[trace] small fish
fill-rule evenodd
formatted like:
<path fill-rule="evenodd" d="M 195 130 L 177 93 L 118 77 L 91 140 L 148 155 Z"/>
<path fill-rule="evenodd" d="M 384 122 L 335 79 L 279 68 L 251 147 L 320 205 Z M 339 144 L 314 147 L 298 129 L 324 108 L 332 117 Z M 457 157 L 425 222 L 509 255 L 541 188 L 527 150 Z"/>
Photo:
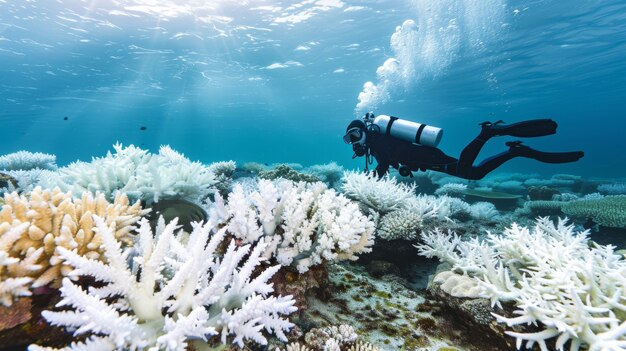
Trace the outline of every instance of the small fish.
<path fill-rule="evenodd" d="M 66 117 L 65 115 L 64 120 L 67 121 L 68 119 L 67 115 Z"/>
<path fill-rule="evenodd" d="M 142 126 L 141 125 L 140 130 L 145 130 L 148 128 L 146 126 Z"/>

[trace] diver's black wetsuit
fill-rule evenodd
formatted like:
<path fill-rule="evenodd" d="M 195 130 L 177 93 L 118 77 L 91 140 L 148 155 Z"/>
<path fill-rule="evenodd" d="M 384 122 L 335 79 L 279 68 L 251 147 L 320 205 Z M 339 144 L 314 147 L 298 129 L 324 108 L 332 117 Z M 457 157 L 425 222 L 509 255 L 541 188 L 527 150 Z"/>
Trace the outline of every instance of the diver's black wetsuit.
<path fill-rule="evenodd" d="M 523 145 L 519 142 L 508 142 L 509 150 L 486 159 L 476 166 L 472 165 L 486 141 L 497 135 L 513 135 L 526 137 L 552 134 L 556 132 L 556 122 L 549 120 L 534 120 L 527 124 L 531 128 L 537 125 L 544 130 L 537 132 L 531 129 L 522 129 L 527 126 L 520 123 L 518 134 L 498 134 L 498 129 L 484 124 L 480 134 L 465 147 L 458 159 L 447 155 L 438 148 L 419 145 L 370 130 L 366 131 L 366 145 L 377 161 L 376 174 L 380 177 L 386 174 L 390 166 L 397 169 L 402 166 L 406 166 L 410 171 L 420 171 L 430 170 L 442 172 L 459 177 L 472 180 L 478 180 L 507 161 L 518 156 L 532 158 L 542 162 L 551 163 L 562 163 L 575 161 L 584 156 L 583 152 L 541 152 Z"/>

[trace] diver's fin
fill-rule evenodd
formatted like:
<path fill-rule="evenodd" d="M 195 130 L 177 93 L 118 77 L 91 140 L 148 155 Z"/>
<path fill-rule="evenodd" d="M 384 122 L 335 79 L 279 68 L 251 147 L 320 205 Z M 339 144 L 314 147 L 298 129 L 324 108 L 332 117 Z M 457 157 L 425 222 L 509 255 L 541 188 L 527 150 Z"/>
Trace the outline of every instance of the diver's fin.
<path fill-rule="evenodd" d="M 484 122 L 480 124 L 482 127 L 484 132 L 487 132 L 491 136 L 500 136 L 505 135 L 519 137 L 536 137 L 554 134 L 556 133 L 557 123 L 551 119 L 537 119 L 533 120 L 529 120 L 511 124 L 503 124 L 503 121 L 498 121 L 493 123 L 489 122 Z"/>
<path fill-rule="evenodd" d="M 541 162 L 548 163 L 564 163 L 575 162 L 584 156 L 584 152 L 580 151 L 568 152 L 544 152 L 533 149 L 527 146 L 523 145 L 521 141 L 512 141 L 505 144 L 510 147 L 510 152 L 514 155 L 534 159 Z"/>

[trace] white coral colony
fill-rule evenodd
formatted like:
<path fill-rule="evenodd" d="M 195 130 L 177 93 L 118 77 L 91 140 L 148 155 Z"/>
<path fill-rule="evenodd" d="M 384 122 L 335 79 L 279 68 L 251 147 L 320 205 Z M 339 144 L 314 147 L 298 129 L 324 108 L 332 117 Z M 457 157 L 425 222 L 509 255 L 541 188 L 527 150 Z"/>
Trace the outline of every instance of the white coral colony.
<path fill-rule="evenodd" d="M 370 252 L 373 241 L 374 223 L 360 212 L 358 205 L 320 182 L 307 184 L 303 182 L 297 183 L 285 180 L 273 182 L 261 179 L 257 189 L 247 193 L 241 185 L 235 186 L 225 206 L 221 197 L 216 196 L 216 203 L 212 212 L 215 220 L 224 222 L 228 232 L 244 242 L 251 243 L 261 240 L 268 245 L 263 255 L 268 258 L 274 258 L 283 266 L 295 266 L 300 273 L 306 272 L 310 267 L 326 261 L 347 260 L 356 260 L 358 254 Z"/>
<path fill-rule="evenodd" d="M 43 316 L 52 324 L 72 329 L 75 335 L 83 334 L 89 336 L 84 342 L 74 343 L 64 350 L 186 350 L 191 343 L 197 349 L 208 346 L 207 342 L 216 343 L 212 338 L 219 336 L 219 341 L 226 344 L 232 336 L 232 342 L 242 347 L 247 339 L 263 345 L 268 343 L 261 330 L 275 333 L 279 339 L 286 341 L 285 333 L 294 325 L 283 317 L 297 310 L 291 296 L 271 296 L 273 289 L 267 282 L 281 266 L 273 266 L 252 275 L 262 261 L 261 254 L 266 245 L 260 244 L 251 249 L 251 245 L 237 246 L 231 241 L 224 255 L 218 258 L 214 252 L 225 236 L 225 229 L 217 231 L 210 221 L 204 225 L 196 224 L 190 236 L 174 234 L 177 228 L 176 220 L 167 224 L 159 222 L 154 236 L 147 220 L 142 220 L 138 229 L 138 255 L 132 259 L 133 265 L 128 264 L 129 251 L 123 252 L 119 242 L 114 239 L 112 227 L 108 227 L 99 217 L 95 217 L 98 230 L 102 237 L 106 263 L 89 259 L 63 248 L 58 248 L 67 263 L 75 267 L 74 275 L 89 275 L 106 285 L 86 291 L 66 278 L 61 289 L 63 299 L 58 305 L 68 309 L 60 312 L 44 311 Z M 52 350 L 31 344 L 29 350 Z"/>

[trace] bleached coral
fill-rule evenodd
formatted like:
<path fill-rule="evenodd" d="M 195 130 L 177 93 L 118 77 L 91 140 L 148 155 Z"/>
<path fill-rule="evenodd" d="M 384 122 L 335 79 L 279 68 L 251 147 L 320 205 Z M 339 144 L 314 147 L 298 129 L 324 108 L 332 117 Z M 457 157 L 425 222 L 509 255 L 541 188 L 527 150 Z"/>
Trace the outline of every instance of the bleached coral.
<path fill-rule="evenodd" d="M 411 240 L 415 239 L 420 231 L 422 221 L 422 217 L 418 213 L 405 209 L 401 209 L 389 213 L 383 216 L 379 223 L 378 227 L 376 231 L 376 236 L 385 240 L 391 240 L 400 239 Z"/>
<path fill-rule="evenodd" d="M 45 169 L 49 170 L 53 170 L 57 169 L 56 160 L 56 156 L 54 155 L 37 152 L 33 153 L 28 151 L 19 151 L 17 152 L 0 156 L 0 170 L 12 171 L 17 170 Z"/>
<path fill-rule="evenodd" d="M 180 198 L 194 202 L 199 202 L 207 196 L 215 191 L 214 186 L 217 182 L 213 173 L 209 168 L 198 162 L 191 162 L 181 154 L 166 146 L 161 147 L 158 154 L 151 154 L 147 151 L 133 146 L 123 147 L 120 143 L 113 146 L 115 153 L 108 152 L 105 157 L 95 158 L 90 162 L 75 162 L 58 170 L 60 174 L 40 180 L 40 185 L 46 188 L 60 187 L 63 191 L 71 191 L 76 194 L 80 194 L 85 191 L 94 192 L 98 191 L 104 193 L 108 199 L 114 198 L 117 192 L 126 193 L 130 198 L 143 200 L 149 203 L 156 202 L 164 198 Z"/>
<path fill-rule="evenodd" d="M 455 197 L 459 197 L 463 196 L 466 189 L 467 189 L 467 185 L 466 184 L 456 183 L 447 183 L 445 184 L 444 184 L 435 191 L 435 195 L 446 195 Z"/>
<path fill-rule="evenodd" d="M 128 244 L 132 244 L 131 231 L 133 226 L 146 211 L 141 209 L 139 201 L 132 206 L 124 195 L 118 195 L 112 203 L 107 202 L 104 196 L 98 193 L 94 196 L 89 193 L 84 193 L 81 199 L 74 199 L 71 193 L 63 193 L 59 189 L 49 190 L 35 189 L 28 195 L 19 195 L 15 193 L 5 194 L 3 207 L 0 213 L 0 236 L 6 235 L 12 239 L 4 239 L 0 256 L 5 255 L 6 274 L 0 274 L 0 279 L 31 277 L 35 280 L 31 283 L 33 287 L 43 286 L 52 282 L 56 285 L 60 284 L 61 278 L 69 273 L 71 267 L 67 266 L 59 256 L 57 249 L 61 247 L 75 250 L 79 254 L 96 260 L 101 257 L 101 238 L 94 230 L 92 215 L 99 215 L 109 224 L 115 225 L 115 238 Z M 16 228 L 23 228 L 16 232 Z"/>
<path fill-rule="evenodd" d="M 212 217 L 225 223 L 228 233 L 248 243 L 252 243 L 261 240 L 268 244 L 264 257 L 274 257 L 281 265 L 294 266 L 301 272 L 307 271 L 309 267 L 326 261 L 343 260 L 356 260 L 358 254 L 372 251 L 374 223 L 361 213 L 357 204 L 328 188 L 322 183 L 296 183 L 286 180 L 271 181 L 262 179 L 258 183 L 258 188 L 251 192 L 244 191 L 243 187 L 236 184 L 225 205 L 220 197 L 216 195 L 216 203 L 211 211 Z"/>
<path fill-rule="evenodd" d="M 6 173 L 12 177 L 17 180 L 17 187 L 21 192 L 25 192 L 33 190 L 39 183 L 41 179 L 53 177 L 57 175 L 56 171 L 49 170 L 36 168 L 37 169 L 7 171 Z"/>
<path fill-rule="evenodd" d="M 340 351 L 342 347 L 353 345 L 358 337 L 354 327 L 346 324 L 339 325 L 332 325 L 327 327 L 311 329 L 305 336 L 306 344 L 315 350 L 334 351 Z"/>
<path fill-rule="evenodd" d="M 536 343 L 542 351 L 548 351 L 547 340 L 555 338 L 556 349 L 562 351 L 569 341 L 569 350 L 576 351 L 583 347 L 592 350 L 623 350 L 626 346 L 626 323 L 623 319 L 626 303 L 626 261 L 614 252 L 614 247 L 597 245 L 589 246 L 588 231 L 575 232 L 574 227 L 561 220 L 555 224 L 547 218 L 540 218 L 532 229 L 513 225 L 500 236 L 489 233 L 485 241 L 474 239 L 465 242 L 452 233 L 446 234 L 434 232 L 423 235 L 424 244 L 418 246 L 420 254 L 430 257 L 436 256 L 452 265 L 453 271 L 474 277 L 482 285 L 480 296 L 489 299 L 497 305 L 504 301 L 513 301 L 517 307 L 516 313 L 518 317 L 511 318 L 495 315 L 498 321 L 509 326 L 531 324 L 539 326 L 541 331 L 534 333 L 506 332 L 517 339 L 518 349 L 524 344 L 530 348 Z"/>
<path fill-rule="evenodd" d="M 65 248 L 59 248 L 61 256 L 76 269 L 71 273 L 75 276 L 88 275 L 103 283 L 101 287 L 91 287 L 86 291 L 65 278 L 61 290 L 63 299 L 57 306 L 67 308 L 63 311 L 45 311 L 41 314 L 52 324 L 74 330 L 74 335 L 89 335 L 87 341 L 69 346 L 71 350 L 94 349 L 99 345 L 105 345 L 107 350 L 185 350 L 192 344 L 202 346 L 216 337 L 225 345 L 232 336 L 232 342 L 242 348 L 247 339 L 265 345 L 267 341 L 261 330 L 272 332 L 280 339 L 286 341 L 285 332 L 294 325 L 282 317 L 295 311 L 294 300 L 289 296 L 270 296 L 274 289 L 267 282 L 281 266 L 275 266 L 258 270 L 266 244 L 237 246 L 232 240 L 223 255 L 217 255 L 216 251 L 225 238 L 225 228 L 216 232 L 213 223 L 197 224 L 188 238 L 175 232 L 177 228 L 176 221 L 166 224 L 160 220 L 154 235 L 147 220 L 141 220 L 138 230 L 139 248 L 131 266 L 128 262 L 128 255 L 114 237 L 114 226 L 110 226 L 98 217 L 94 217 L 103 244 L 106 263 L 90 259 Z M 31 351 L 44 350 L 37 346 L 30 346 Z"/>
<path fill-rule="evenodd" d="M 471 217 L 477 220 L 493 220 L 499 217 L 499 212 L 496 208 L 494 204 L 489 202 L 478 202 L 470 205 L 470 211 Z"/>
<path fill-rule="evenodd" d="M 406 208 L 408 201 L 414 197 L 415 186 L 397 182 L 395 178 L 385 177 L 378 179 L 376 175 L 353 171 L 344 173 L 342 188 L 342 192 L 348 197 L 365 205 L 381 214 L 384 214 L 402 208 Z"/>
<path fill-rule="evenodd" d="M 459 200 L 446 196 L 442 196 L 438 197 L 430 195 L 419 195 L 410 197 L 404 204 L 404 208 L 417 214 L 423 219 L 431 219 L 448 220 L 450 216 L 455 212 L 453 200 Z"/>

